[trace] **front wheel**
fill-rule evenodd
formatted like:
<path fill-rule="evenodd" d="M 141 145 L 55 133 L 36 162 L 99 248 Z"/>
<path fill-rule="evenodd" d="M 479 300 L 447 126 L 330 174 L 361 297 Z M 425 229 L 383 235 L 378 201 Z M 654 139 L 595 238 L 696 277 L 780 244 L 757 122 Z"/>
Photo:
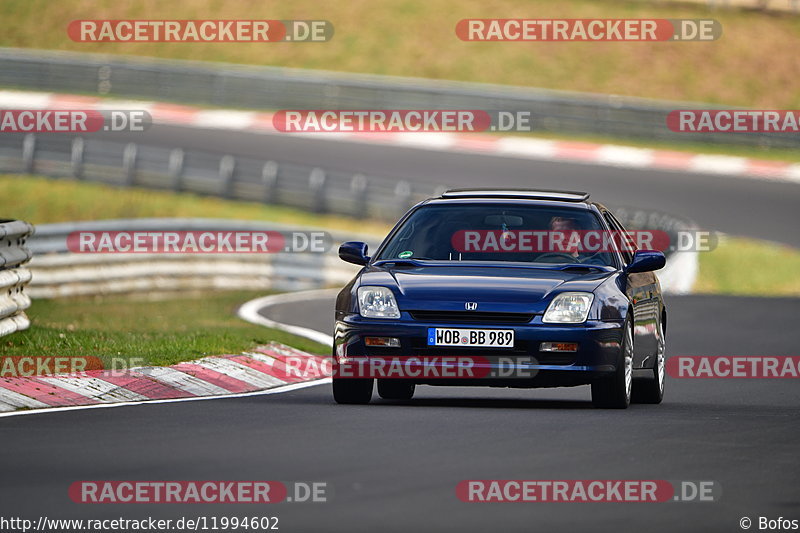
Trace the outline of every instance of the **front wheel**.
<path fill-rule="evenodd" d="M 652 377 L 634 380 L 633 389 L 632 401 L 635 403 L 654 404 L 659 404 L 663 401 L 665 382 L 665 336 L 663 330 L 663 324 L 659 320 L 656 361 L 654 365 Z"/>
<path fill-rule="evenodd" d="M 624 409 L 629 406 L 631 400 L 633 365 L 633 342 L 632 325 L 626 322 L 623 341 L 616 367 L 616 370 L 612 376 L 596 380 L 591 385 L 593 406 L 600 408 Z"/>
<path fill-rule="evenodd" d="M 339 404 L 366 404 L 370 402 L 372 394 L 374 378 L 338 378 L 334 377 L 332 380 L 332 385 L 334 400 Z"/>

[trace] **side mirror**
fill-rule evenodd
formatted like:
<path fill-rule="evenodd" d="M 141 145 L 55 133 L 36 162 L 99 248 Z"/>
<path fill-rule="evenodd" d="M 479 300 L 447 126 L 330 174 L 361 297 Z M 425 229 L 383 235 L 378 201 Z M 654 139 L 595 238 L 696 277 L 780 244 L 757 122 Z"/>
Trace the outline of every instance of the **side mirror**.
<path fill-rule="evenodd" d="M 340 245 L 339 250 L 339 257 L 344 261 L 359 265 L 366 265 L 370 258 L 367 255 L 368 246 L 365 242 L 349 241 Z"/>
<path fill-rule="evenodd" d="M 637 250 L 634 254 L 632 262 L 623 270 L 628 273 L 636 273 L 654 271 L 662 268 L 665 266 L 666 260 L 664 255 L 661 251 L 645 250 Z"/>

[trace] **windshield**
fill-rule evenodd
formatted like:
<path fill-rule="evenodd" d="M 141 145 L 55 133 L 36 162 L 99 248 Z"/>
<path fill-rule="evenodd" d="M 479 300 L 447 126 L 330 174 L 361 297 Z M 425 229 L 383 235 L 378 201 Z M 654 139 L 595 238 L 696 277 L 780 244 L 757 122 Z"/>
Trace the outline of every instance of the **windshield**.
<path fill-rule="evenodd" d="M 584 209 L 553 207 L 533 205 L 485 204 L 473 205 L 449 204 L 445 205 L 427 205 L 417 209 L 392 236 L 378 256 L 376 260 L 407 259 L 448 261 L 488 261 L 615 266 L 613 251 L 617 249 L 608 237 L 611 232 L 605 231 L 594 212 Z"/>

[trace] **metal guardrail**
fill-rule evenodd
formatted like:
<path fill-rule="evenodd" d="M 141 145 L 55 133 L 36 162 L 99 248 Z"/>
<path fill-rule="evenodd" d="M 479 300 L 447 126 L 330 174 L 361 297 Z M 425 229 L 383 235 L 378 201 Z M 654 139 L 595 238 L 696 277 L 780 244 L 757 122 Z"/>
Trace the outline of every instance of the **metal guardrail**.
<path fill-rule="evenodd" d="M 473 109 L 492 111 L 529 111 L 535 131 L 585 135 L 598 135 L 628 138 L 792 148 L 800 146 L 800 135 L 781 133 L 675 133 L 666 128 L 666 117 L 670 110 L 711 108 L 708 104 L 664 101 L 619 96 L 568 92 L 499 85 L 426 80 L 421 79 L 202 62 L 148 59 L 109 55 L 37 51 L 0 47 L 0 86 L 46 91 L 71 92 L 188 103 L 227 108 L 258 109 Z"/>
<path fill-rule="evenodd" d="M 31 251 L 26 245 L 26 240 L 33 232 L 33 226 L 25 222 L 16 220 L 2 220 L 0 224 L 0 292 L 0 337 L 29 327 L 30 322 L 24 311 L 30 306 L 31 301 L 25 287 L 31 279 L 31 272 L 24 266 L 31 257 Z"/>
<path fill-rule="evenodd" d="M 71 253 L 66 245 L 69 233 L 84 231 L 174 232 L 181 231 L 274 231 L 309 230 L 272 223 L 220 219 L 153 218 L 149 219 L 124 219 L 37 225 L 36 235 L 29 242 L 34 255 L 29 267 L 35 274 L 28 291 L 33 298 L 48 298 L 98 294 L 164 292 L 217 289 L 253 289 L 290 291 L 341 286 L 351 279 L 358 268 L 338 260 L 338 243 L 351 238 L 360 238 L 377 245 L 373 237 L 332 235 L 334 245 L 326 253 L 274 253 L 270 254 L 240 253 L 189 254 L 129 253 Z"/>
<path fill-rule="evenodd" d="M 426 184 L 414 184 L 401 180 L 263 159 L 236 157 L 223 153 L 127 143 L 99 139 L 41 134 L 2 134 L 0 138 L 0 172 L 41 174 L 53 177 L 65 177 L 120 186 L 132 186 L 194 193 L 297 207 L 319 213 L 334 213 L 360 218 L 395 220 L 413 204 L 438 193 L 444 188 Z"/>

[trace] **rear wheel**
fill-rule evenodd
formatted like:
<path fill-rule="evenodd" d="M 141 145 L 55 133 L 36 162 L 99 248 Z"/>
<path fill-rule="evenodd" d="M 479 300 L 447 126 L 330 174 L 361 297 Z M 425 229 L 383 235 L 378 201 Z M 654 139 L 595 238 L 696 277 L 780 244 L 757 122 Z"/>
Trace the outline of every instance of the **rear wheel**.
<path fill-rule="evenodd" d="M 367 404 L 371 400 L 374 378 L 339 378 L 333 377 L 332 381 L 333 395 L 336 402 L 340 404 Z"/>
<path fill-rule="evenodd" d="M 654 365 L 652 377 L 644 378 L 635 380 L 633 387 L 633 392 L 632 401 L 636 403 L 655 404 L 661 403 L 663 399 L 665 383 L 665 338 L 662 321 L 659 321 L 656 360 Z"/>
<path fill-rule="evenodd" d="M 594 381 L 591 385 L 593 406 L 600 408 L 607 408 L 624 409 L 628 407 L 631 399 L 633 364 L 633 336 L 631 324 L 626 323 L 623 338 L 623 343 L 618 358 L 616 372 L 611 376 Z"/>
<path fill-rule="evenodd" d="M 392 400 L 409 400 L 413 397 L 415 390 L 415 384 L 402 379 L 378 379 L 378 393 L 381 398 Z"/>

